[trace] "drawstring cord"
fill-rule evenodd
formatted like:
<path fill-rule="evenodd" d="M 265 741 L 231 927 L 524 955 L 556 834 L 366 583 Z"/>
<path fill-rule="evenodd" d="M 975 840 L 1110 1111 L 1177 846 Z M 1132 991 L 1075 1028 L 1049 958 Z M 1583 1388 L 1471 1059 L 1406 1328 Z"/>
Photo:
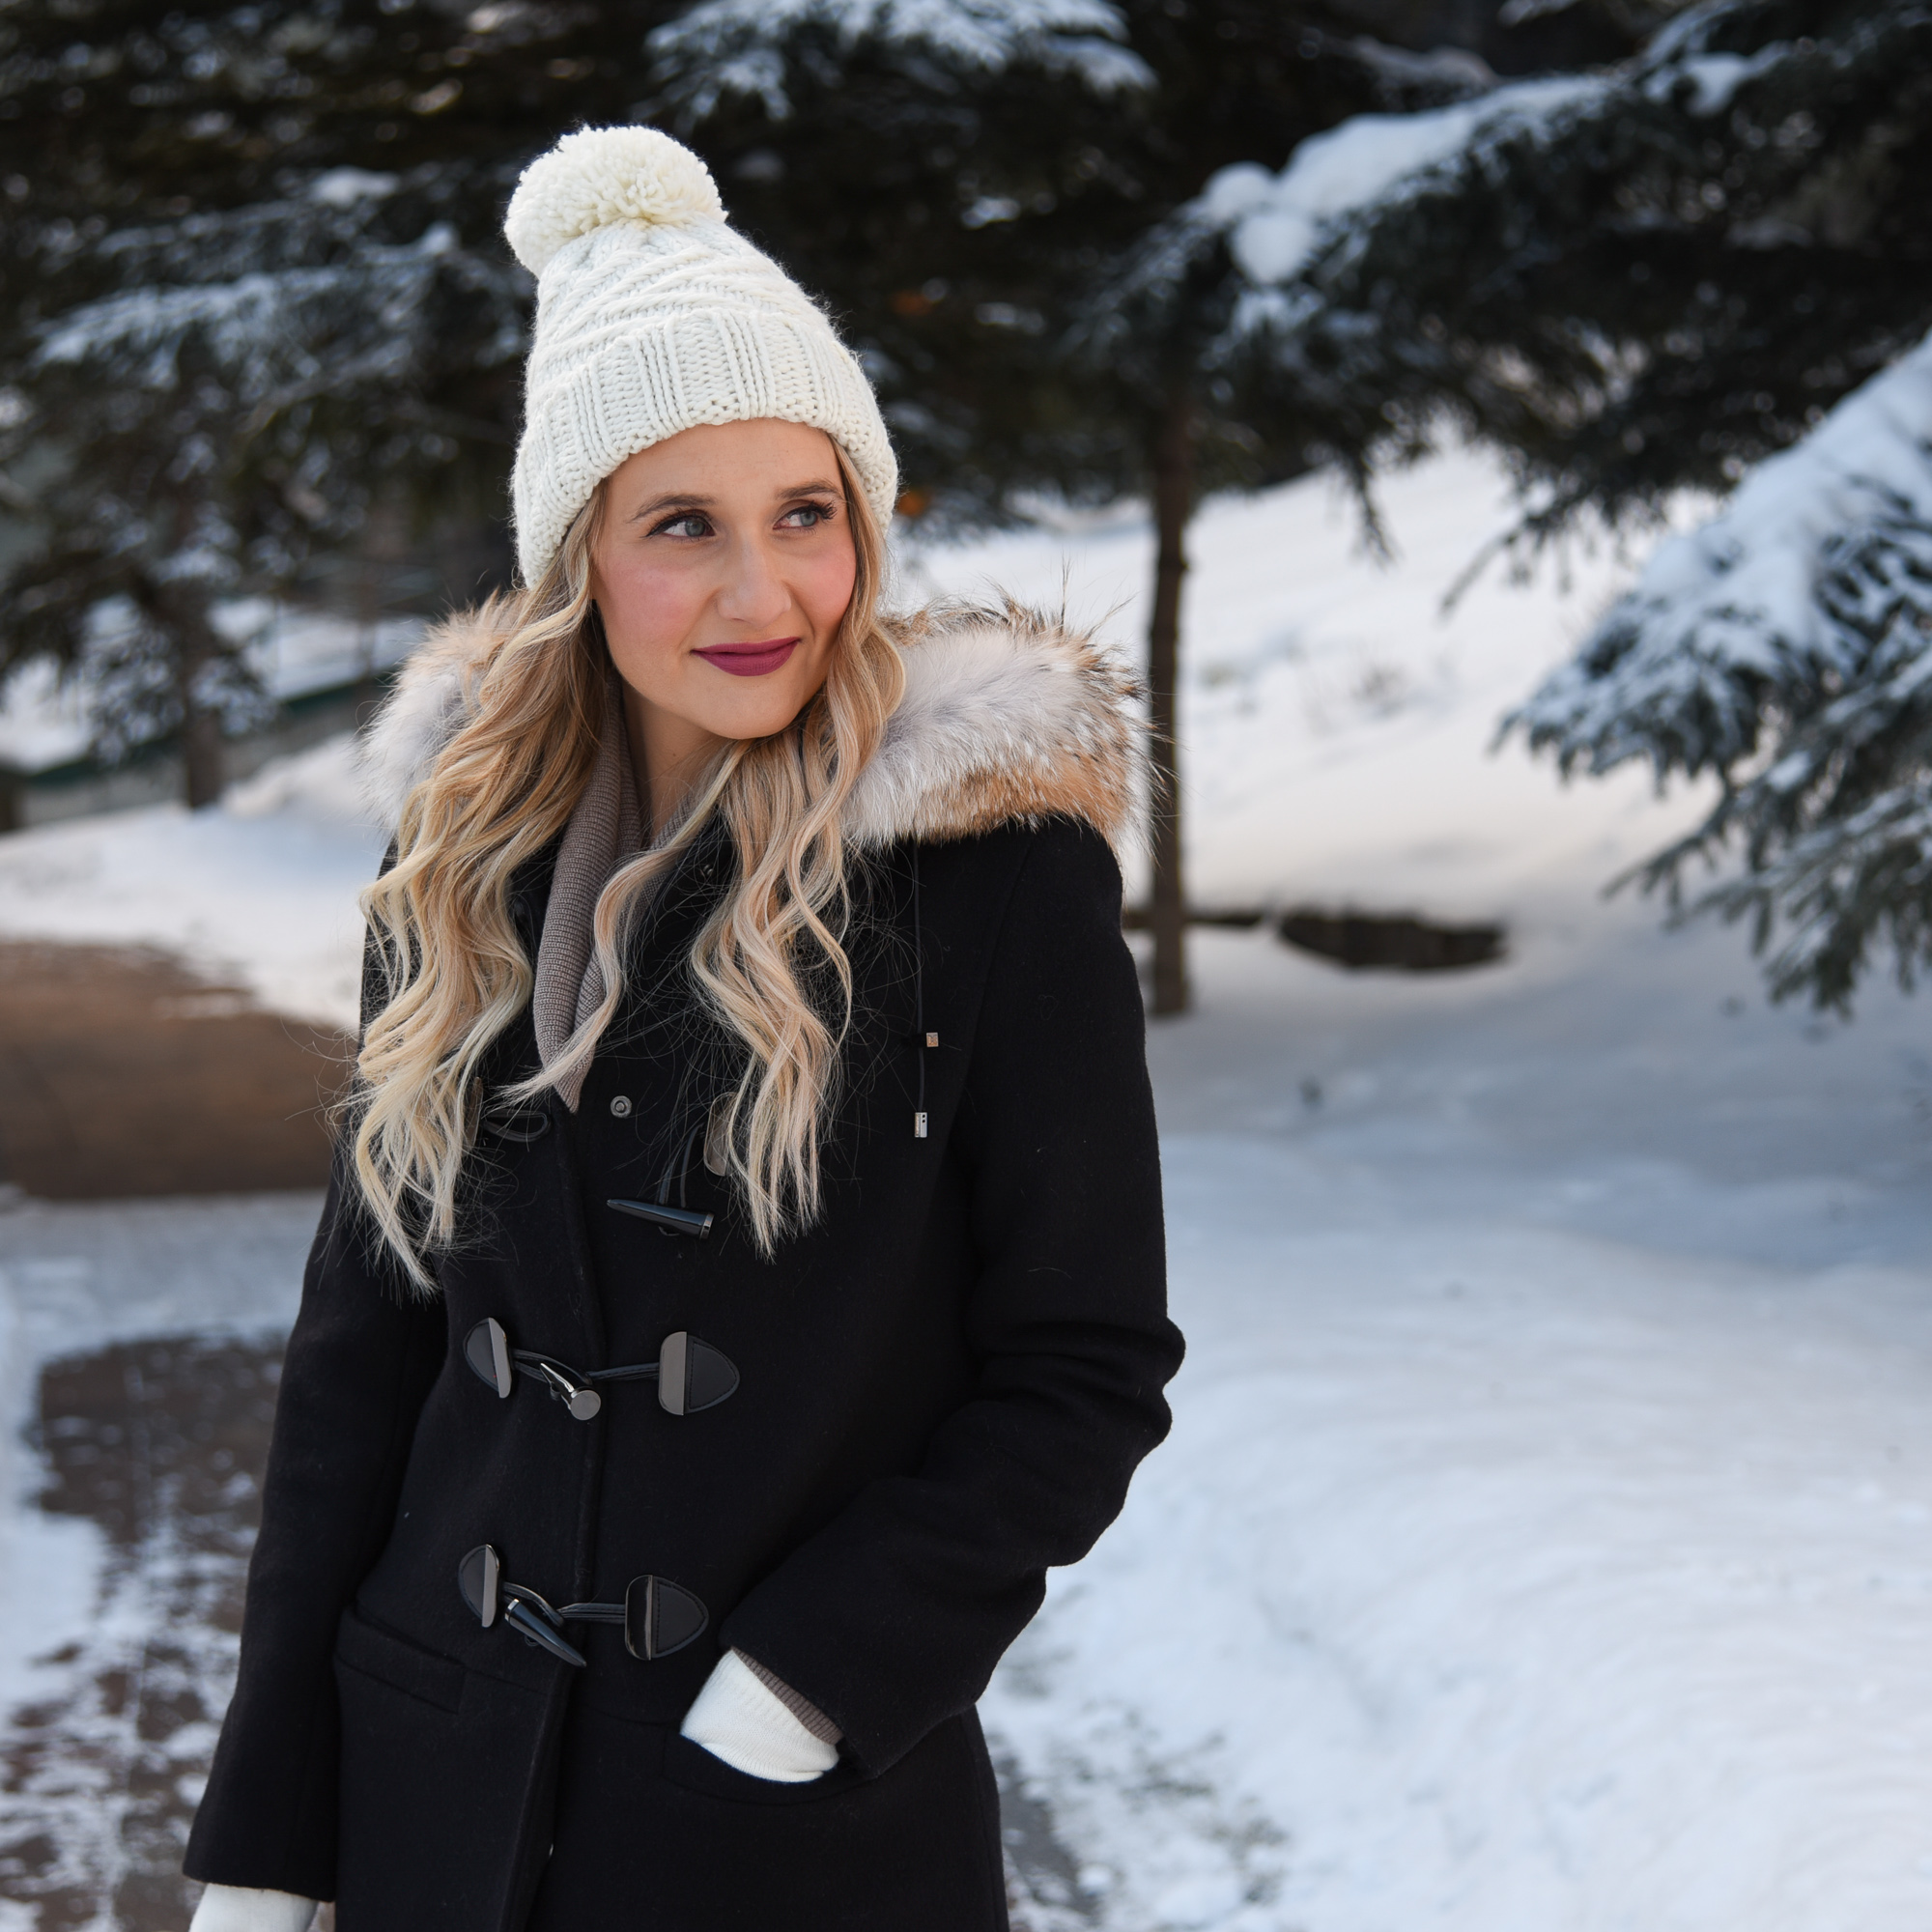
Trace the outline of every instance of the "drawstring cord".
<path fill-rule="evenodd" d="M 912 850 L 912 902 L 915 980 L 917 1093 L 913 1128 L 914 1138 L 926 1139 L 928 1134 L 928 1118 L 926 1106 L 926 1051 L 937 1044 L 937 1036 L 926 1032 L 923 1011 L 923 968 L 921 916 L 921 874 L 919 846 L 915 844 Z"/>

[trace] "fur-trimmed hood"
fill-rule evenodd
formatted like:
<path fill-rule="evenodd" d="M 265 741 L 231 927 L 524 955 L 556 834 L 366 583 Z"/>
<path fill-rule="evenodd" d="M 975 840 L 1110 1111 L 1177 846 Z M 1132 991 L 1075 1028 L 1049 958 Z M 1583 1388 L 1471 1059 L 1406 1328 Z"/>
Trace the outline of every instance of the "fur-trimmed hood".
<path fill-rule="evenodd" d="M 1145 732 L 1137 715 L 1137 682 L 1089 634 L 1009 601 L 1002 608 L 944 604 L 890 622 L 906 668 L 906 689 L 878 751 L 860 775 L 847 809 L 847 838 L 860 848 L 878 848 L 904 838 L 939 842 L 979 834 L 1005 823 L 1065 815 L 1087 822 L 1118 846 L 1134 821 L 1141 802 Z M 505 634 L 489 607 L 452 617 L 433 629 L 406 665 L 392 695 L 371 727 L 361 753 L 366 790 L 384 826 L 397 824 L 404 802 L 473 707 L 476 679 Z"/>

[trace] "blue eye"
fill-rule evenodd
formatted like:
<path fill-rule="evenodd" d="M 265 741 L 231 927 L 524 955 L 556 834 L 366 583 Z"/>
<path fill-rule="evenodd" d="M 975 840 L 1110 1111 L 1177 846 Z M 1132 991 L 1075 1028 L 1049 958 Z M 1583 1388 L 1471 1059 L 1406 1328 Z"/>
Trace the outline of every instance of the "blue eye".
<path fill-rule="evenodd" d="M 685 512 L 670 516 L 654 528 L 652 535 L 671 535 L 686 539 L 702 537 L 711 533 L 708 519 L 696 512 Z"/>
<path fill-rule="evenodd" d="M 812 529 L 833 520 L 835 514 L 831 505 L 824 503 L 808 503 L 796 506 L 785 514 L 781 522 L 794 527 Z M 802 518 L 810 520 L 801 524 L 795 520 Z"/>

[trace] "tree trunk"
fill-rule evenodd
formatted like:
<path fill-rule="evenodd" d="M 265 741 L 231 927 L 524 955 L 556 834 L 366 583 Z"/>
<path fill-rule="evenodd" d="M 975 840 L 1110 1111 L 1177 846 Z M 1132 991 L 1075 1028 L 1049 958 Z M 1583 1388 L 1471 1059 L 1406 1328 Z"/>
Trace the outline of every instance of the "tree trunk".
<path fill-rule="evenodd" d="M 197 689 L 203 670 L 212 663 L 219 645 L 209 625 L 203 623 L 180 623 L 175 624 L 177 694 L 181 711 L 180 740 L 184 764 L 185 801 L 191 810 L 217 803 L 224 785 L 224 754 L 220 717 L 202 702 Z"/>
<path fill-rule="evenodd" d="M 1151 802 L 1152 877 L 1149 925 L 1153 937 L 1152 1010 L 1157 1016 L 1182 1012 L 1190 1003 L 1185 962 L 1185 905 L 1182 869 L 1180 796 L 1177 734 L 1177 696 L 1180 597 L 1185 569 L 1184 534 L 1195 504 L 1195 425 L 1193 402 L 1184 384 L 1177 384 L 1160 422 L 1153 451 L 1153 503 L 1158 543 L 1149 658 L 1152 736 L 1153 796 Z"/>
<path fill-rule="evenodd" d="M 198 688 L 204 671 L 220 658 L 227 646 L 211 623 L 205 604 L 192 604 L 142 579 L 132 589 L 137 606 L 170 641 L 176 696 L 181 716 L 179 738 L 183 756 L 185 802 L 194 810 L 218 802 L 225 781 L 225 751 L 219 713 L 204 703 Z"/>
<path fill-rule="evenodd" d="M 182 735 L 186 803 L 192 810 L 217 803 L 223 790 L 225 764 L 223 739 L 218 717 L 196 705 L 185 708 Z"/>

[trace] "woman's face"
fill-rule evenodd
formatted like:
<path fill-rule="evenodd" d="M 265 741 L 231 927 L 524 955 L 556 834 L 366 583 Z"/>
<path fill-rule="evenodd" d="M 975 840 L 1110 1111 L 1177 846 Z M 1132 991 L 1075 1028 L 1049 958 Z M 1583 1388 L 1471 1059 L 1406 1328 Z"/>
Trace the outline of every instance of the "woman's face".
<path fill-rule="evenodd" d="M 824 432 L 793 423 L 764 419 L 689 429 L 631 457 L 608 480 L 603 523 L 592 554 L 591 583 L 613 662 L 627 689 L 627 713 L 653 777 L 723 739 L 761 738 L 782 730 L 825 682 L 834 639 L 856 586 L 856 551 L 834 445 Z"/>

